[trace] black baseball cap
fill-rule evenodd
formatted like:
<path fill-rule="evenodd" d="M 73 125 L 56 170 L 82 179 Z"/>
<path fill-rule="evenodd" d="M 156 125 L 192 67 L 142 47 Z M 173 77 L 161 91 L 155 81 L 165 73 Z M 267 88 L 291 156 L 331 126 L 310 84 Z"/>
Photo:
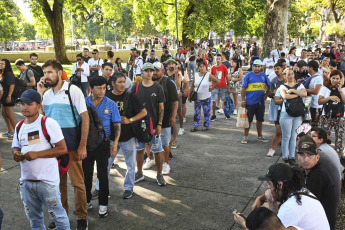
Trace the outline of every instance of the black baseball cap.
<path fill-rule="evenodd" d="M 258 179 L 262 181 L 286 181 L 292 179 L 294 175 L 294 172 L 292 168 L 287 165 L 282 163 L 277 163 L 279 164 L 274 164 L 270 166 L 268 170 L 264 176 L 260 176 Z"/>
<path fill-rule="evenodd" d="M 318 153 L 316 144 L 314 140 L 310 136 L 306 135 L 304 136 L 302 136 L 298 141 L 297 148 L 296 152 L 299 153 L 307 153 L 311 155 L 317 155 Z"/>

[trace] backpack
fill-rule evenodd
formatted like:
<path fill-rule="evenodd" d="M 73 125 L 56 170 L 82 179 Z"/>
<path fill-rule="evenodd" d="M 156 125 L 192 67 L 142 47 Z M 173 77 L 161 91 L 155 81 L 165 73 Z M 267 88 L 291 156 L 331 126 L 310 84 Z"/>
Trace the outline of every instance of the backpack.
<path fill-rule="evenodd" d="M 225 115 L 232 115 L 234 112 L 235 107 L 234 106 L 232 98 L 229 95 L 226 99 L 225 103 L 224 112 Z"/>
<path fill-rule="evenodd" d="M 344 115 L 344 104 L 342 100 L 342 98 L 338 89 L 330 89 L 330 96 L 338 96 L 336 97 L 340 98 L 340 102 L 331 101 L 331 100 L 326 103 L 323 107 L 323 109 L 327 118 L 331 117 L 332 118 L 343 117 Z"/>
<path fill-rule="evenodd" d="M 65 174 L 68 171 L 70 163 L 70 158 L 69 153 L 61 155 L 57 157 L 59 168 L 59 172 L 60 176 Z M 51 148 L 53 148 L 52 144 L 50 142 L 51 139 L 47 131 L 46 126 L 45 124 L 48 117 L 49 116 L 42 116 L 41 122 L 41 126 L 43 134 L 46 139 L 51 146 Z M 25 118 L 18 123 L 18 124 L 16 128 L 17 138 L 19 142 L 19 131 L 21 127 L 25 121 Z"/>
<path fill-rule="evenodd" d="M 291 99 L 286 100 L 285 103 L 285 109 L 289 116 L 294 117 L 304 116 L 305 114 L 305 105 L 302 98 L 299 95 L 298 97 Z M 285 87 L 289 89 L 297 89 L 300 85 L 301 84 L 297 84 L 293 87 L 291 87 L 289 86 L 284 84 Z"/>
<path fill-rule="evenodd" d="M 19 96 L 21 96 L 23 92 L 27 90 L 27 83 L 23 80 L 18 77 L 15 77 L 15 86 L 14 90 L 12 94 L 12 98 L 15 100 L 19 98 L 21 97 Z"/>
<path fill-rule="evenodd" d="M 90 77 L 99 77 L 99 72 L 97 69 L 96 71 L 92 71 L 90 75 Z M 99 60 L 98 58 L 98 66 L 99 64 L 100 58 Z"/>
<path fill-rule="evenodd" d="M 306 89 L 309 89 L 309 86 L 312 79 L 318 76 L 319 75 L 313 75 L 315 76 L 310 76 L 301 81 L 301 85 L 302 83 Z"/>
<path fill-rule="evenodd" d="M 37 90 L 37 84 L 43 76 L 39 75 L 39 73 L 38 73 L 29 65 L 26 67 L 31 70 L 32 71 L 33 71 L 36 84 L 36 86 L 33 87 L 33 89 Z"/>
<path fill-rule="evenodd" d="M 140 120 L 136 121 L 132 123 L 132 128 L 134 136 L 135 137 L 137 138 L 139 142 L 148 143 L 152 140 L 153 136 L 153 126 L 152 119 L 147 113 L 147 116 L 146 116 Z M 136 86 L 135 94 L 137 94 L 138 93 L 139 85 L 142 83 L 137 83 Z"/>
<path fill-rule="evenodd" d="M 89 131 L 87 141 L 87 151 L 94 151 L 103 141 L 103 133 L 105 138 L 106 135 L 103 125 L 103 124 L 96 111 L 93 107 L 87 105 L 87 109 L 90 123 L 89 124 Z M 71 84 L 69 84 L 68 91 L 67 89 L 66 93 L 68 96 L 75 123 L 77 128 L 77 131 L 80 138 L 80 134 L 81 130 L 77 122 L 76 117 L 73 106 L 72 100 L 70 94 L 70 88 Z M 104 142 L 108 140 L 104 139 Z"/>

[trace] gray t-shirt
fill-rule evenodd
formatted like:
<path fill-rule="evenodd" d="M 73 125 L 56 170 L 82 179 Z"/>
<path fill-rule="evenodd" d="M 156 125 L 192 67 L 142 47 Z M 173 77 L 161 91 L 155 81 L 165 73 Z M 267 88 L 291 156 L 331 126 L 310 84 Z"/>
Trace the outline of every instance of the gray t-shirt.
<path fill-rule="evenodd" d="M 28 83 L 30 82 L 30 78 L 32 78 L 33 77 L 34 79 L 34 75 L 33 71 L 29 69 L 28 69 L 25 71 L 20 73 L 20 79 L 24 80 L 27 84 Z M 27 87 L 27 89 L 32 89 L 32 87 Z"/>

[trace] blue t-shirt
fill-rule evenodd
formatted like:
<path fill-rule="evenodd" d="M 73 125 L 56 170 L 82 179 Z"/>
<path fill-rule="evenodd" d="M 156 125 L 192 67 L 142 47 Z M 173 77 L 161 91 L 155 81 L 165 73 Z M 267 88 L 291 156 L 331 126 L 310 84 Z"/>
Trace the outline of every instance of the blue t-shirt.
<path fill-rule="evenodd" d="M 118 108 L 115 102 L 105 96 L 104 97 L 103 99 L 97 107 L 95 107 L 92 101 L 91 96 L 90 96 L 86 98 L 85 97 L 86 105 L 95 108 L 97 113 L 101 120 L 103 124 L 106 135 L 106 137 L 109 137 L 111 133 L 111 127 L 112 123 L 121 123 L 121 117 L 119 113 Z"/>
<path fill-rule="evenodd" d="M 242 82 L 242 87 L 246 87 L 246 104 L 249 105 L 253 105 L 258 103 L 264 98 L 265 94 L 265 84 L 269 87 L 271 83 L 267 75 L 261 72 L 257 75 L 252 72 L 249 72 L 243 77 Z"/>

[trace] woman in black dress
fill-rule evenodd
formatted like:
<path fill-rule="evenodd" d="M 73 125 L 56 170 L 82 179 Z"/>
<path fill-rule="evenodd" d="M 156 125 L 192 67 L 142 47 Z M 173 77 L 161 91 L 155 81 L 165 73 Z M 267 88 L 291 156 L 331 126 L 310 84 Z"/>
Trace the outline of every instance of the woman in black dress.
<path fill-rule="evenodd" d="M 3 137 L 8 137 L 9 141 L 13 139 L 13 134 L 15 126 L 17 122 L 14 116 L 14 111 L 15 99 L 12 98 L 12 94 L 14 90 L 15 86 L 15 76 L 14 76 L 12 68 L 9 61 L 6 59 L 1 59 L 0 64 L 0 82 L 3 88 L 3 92 L 2 96 L 0 100 L 2 106 L 1 107 L 1 112 L 8 130 L 8 131 L 2 134 Z"/>

